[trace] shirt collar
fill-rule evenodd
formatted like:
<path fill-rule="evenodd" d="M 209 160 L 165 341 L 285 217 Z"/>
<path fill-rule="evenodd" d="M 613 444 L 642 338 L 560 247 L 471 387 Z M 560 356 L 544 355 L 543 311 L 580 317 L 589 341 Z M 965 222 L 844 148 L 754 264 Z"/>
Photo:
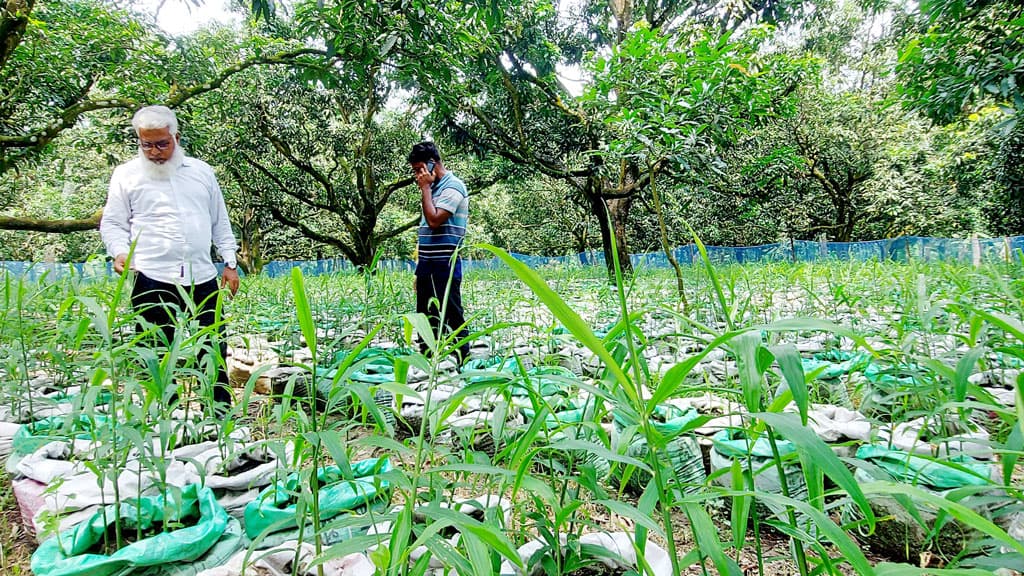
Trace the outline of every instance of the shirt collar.
<path fill-rule="evenodd" d="M 442 183 L 446 181 L 450 177 L 451 173 L 447 171 L 444 176 L 440 179 L 435 181 L 432 185 L 432 191 L 435 191 L 439 189 Z"/>

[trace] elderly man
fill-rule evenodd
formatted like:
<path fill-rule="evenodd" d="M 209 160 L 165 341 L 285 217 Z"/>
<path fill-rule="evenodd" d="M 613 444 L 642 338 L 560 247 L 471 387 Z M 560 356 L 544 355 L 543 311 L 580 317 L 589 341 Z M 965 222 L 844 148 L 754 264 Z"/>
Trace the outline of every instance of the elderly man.
<path fill-rule="evenodd" d="M 179 142 L 178 123 L 174 112 L 163 106 L 149 106 L 139 110 L 131 120 L 139 145 L 139 156 L 116 168 L 112 177 L 100 227 L 101 236 L 109 254 L 114 258 L 114 270 L 120 274 L 126 267 L 135 272 L 132 307 L 149 323 L 158 327 L 167 344 L 174 340 L 176 314 L 188 311 L 194 305 L 200 327 L 214 324 L 218 291 L 217 272 L 210 255 L 211 242 L 215 246 L 224 262 L 222 281 L 234 296 L 239 286 L 236 257 L 237 244 L 232 232 L 224 200 L 213 170 L 203 161 L 186 156 Z M 213 391 L 215 412 L 223 413 L 232 402 L 226 370 L 221 364 Z M 216 338 L 223 359 L 226 348 L 221 342 L 222 328 Z M 173 403 L 177 396 L 176 391 L 163 399 Z M 206 351 L 200 353 L 199 363 L 205 366 Z"/>

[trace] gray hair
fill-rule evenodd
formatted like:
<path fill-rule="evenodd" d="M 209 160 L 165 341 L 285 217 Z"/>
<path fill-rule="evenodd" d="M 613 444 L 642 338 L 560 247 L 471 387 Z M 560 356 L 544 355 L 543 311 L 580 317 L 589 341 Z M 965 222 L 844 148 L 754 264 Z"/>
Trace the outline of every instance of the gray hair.
<path fill-rule="evenodd" d="M 138 110 L 133 117 L 132 121 L 132 125 L 136 133 L 141 129 L 157 129 L 168 128 L 171 135 L 176 135 L 178 131 L 178 123 L 175 113 L 169 108 L 165 106 L 147 106 Z"/>

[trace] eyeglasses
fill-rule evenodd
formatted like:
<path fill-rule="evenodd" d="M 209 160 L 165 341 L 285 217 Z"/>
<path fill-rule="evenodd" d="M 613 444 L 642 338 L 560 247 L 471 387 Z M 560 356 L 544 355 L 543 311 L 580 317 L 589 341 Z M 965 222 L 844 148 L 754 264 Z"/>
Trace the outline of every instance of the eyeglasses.
<path fill-rule="evenodd" d="M 139 140 L 140 147 L 144 150 L 150 150 L 155 149 L 159 151 L 166 151 L 172 146 L 173 142 L 170 140 L 164 140 L 156 142 L 151 142 Z"/>

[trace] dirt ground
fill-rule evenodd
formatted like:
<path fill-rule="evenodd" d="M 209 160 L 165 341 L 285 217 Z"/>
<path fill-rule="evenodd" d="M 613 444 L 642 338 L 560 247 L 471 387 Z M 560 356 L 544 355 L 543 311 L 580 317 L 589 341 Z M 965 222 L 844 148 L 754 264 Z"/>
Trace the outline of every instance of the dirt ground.
<path fill-rule="evenodd" d="M 14 497 L 10 479 L 6 473 L 0 472 L 0 572 L 6 575 L 19 576 L 30 573 L 30 557 L 36 546 L 35 539 L 23 528 L 17 503 Z"/>

